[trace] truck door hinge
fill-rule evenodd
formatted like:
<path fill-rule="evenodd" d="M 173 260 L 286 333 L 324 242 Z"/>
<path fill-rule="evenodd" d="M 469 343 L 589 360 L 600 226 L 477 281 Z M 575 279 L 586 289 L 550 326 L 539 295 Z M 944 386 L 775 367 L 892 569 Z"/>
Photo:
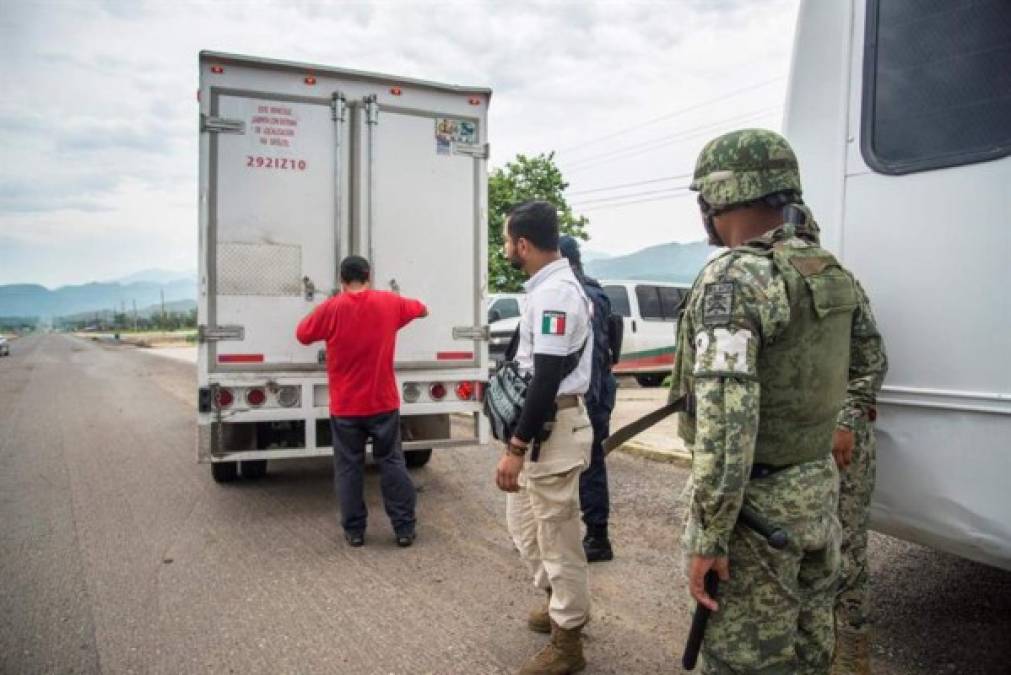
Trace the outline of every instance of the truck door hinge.
<path fill-rule="evenodd" d="M 332 96 L 331 102 L 332 120 L 344 122 L 345 120 L 346 104 L 346 97 L 340 92 L 334 92 Z"/>
<path fill-rule="evenodd" d="M 239 341 L 244 340 L 244 327 L 238 325 L 216 326 L 198 325 L 198 341 L 202 343 L 222 341 Z"/>
<path fill-rule="evenodd" d="M 474 340 L 485 341 L 489 340 L 489 326 L 457 326 L 452 329 L 453 340 Z"/>
<path fill-rule="evenodd" d="M 455 154 L 464 155 L 480 159 L 488 159 L 490 156 L 490 144 L 486 143 L 482 144 L 476 144 L 454 143 L 453 147 Z"/>
<path fill-rule="evenodd" d="M 379 114 L 379 105 L 377 100 L 377 96 L 375 94 L 363 97 L 363 102 L 365 109 L 367 124 L 372 125 L 378 124 Z"/>
<path fill-rule="evenodd" d="M 200 127 L 201 132 L 222 133 L 245 134 L 245 122 L 241 120 L 210 116 L 202 113 Z"/>

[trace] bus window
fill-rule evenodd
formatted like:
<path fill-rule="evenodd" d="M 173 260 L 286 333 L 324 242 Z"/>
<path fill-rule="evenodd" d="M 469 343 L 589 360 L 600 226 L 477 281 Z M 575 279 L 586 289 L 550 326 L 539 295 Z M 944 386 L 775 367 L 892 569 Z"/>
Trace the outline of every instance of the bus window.
<path fill-rule="evenodd" d="M 980 0 L 960 3 L 943 0 L 868 0 L 864 68 L 863 116 L 861 145 L 865 161 L 876 171 L 888 174 L 901 174 L 995 159 L 1011 153 L 1011 31 L 1011 14 L 1007 0 Z"/>
<path fill-rule="evenodd" d="M 674 287 L 658 287 L 659 292 L 662 312 L 665 319 L 670 320 L 677 320 L 682 304 L 686 298 L 687 290 Z"/>

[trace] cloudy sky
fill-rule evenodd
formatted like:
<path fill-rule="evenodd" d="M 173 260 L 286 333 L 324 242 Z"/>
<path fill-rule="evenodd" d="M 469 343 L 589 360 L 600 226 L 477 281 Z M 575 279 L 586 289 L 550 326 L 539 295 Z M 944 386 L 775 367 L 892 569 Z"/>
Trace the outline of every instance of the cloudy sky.
<path fill-rule="evenodd" d="M 591 219 L 589 248 L 617 255 L 671 240 L 688 241 L 702 238 L 694 201 L 682 191 L 698 150 L 708 137 L 740 126 L 780 127 L 798 0 L 690 0 L 659 2 L 303 2 L 117 2 L 0 0 L 0 184 L 0 284 L 32 282 L 50 286 L 118 278 L 146 268 L 195 270 L 197 233 L 197 53 L 206 49 L 317 63 L 492 88 L 490 131 L 494 167 L 521 153 L 555 152 L 570 186 L 568 200 Z"/>

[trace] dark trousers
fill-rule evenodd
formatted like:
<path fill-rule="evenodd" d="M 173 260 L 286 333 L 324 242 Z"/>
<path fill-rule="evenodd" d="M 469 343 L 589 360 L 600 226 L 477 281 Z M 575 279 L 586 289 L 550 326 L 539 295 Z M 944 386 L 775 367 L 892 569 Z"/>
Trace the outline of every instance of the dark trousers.
<path fill-rule="evenodd" d="M 580 502 L 583 520 L 589 532 L 607 527 L 609 516 L 609 491 L 603 441 L 609 434 L 610 410 L 596 410 L 591 407 L 588 411 L 593 431 L 590 466 L 580 475 Z"/>
<path fill-rule="evenodd" d="M 335 489 L 340 509 L 342 526 L 346 532 L 361 533 L 366 530 L 367 512 L 363 497 L 364 452 L 368 438 L 373 440 L 373 456 L 380 473 L 380 486 L 386 512 L 397 535 L 413 533 L 415 528 L 415 514 L 416 494 L 414 485 L 407 471 L 402 449 L 399 410 L 365 417 L 330 417 L 333 440 Z"/>

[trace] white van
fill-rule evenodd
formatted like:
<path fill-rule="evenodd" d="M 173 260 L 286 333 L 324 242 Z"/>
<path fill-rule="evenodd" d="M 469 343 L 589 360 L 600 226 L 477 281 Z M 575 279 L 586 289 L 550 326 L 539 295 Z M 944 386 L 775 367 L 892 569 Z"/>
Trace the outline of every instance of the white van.
<path fill-rule="evenodd" d="M 1011 571 L 1011 355 L 1011 303 L 1006 292 L 1011 246 L 1011 10 L 1008 0 L 932 3 L 929 12 L 919 0 L 808 0 L 799 12 L 784 132 L 799 155 L 805 197 L 822 228 L 824 245 L 856 273 L 868 292 L 888 350 L 890 370 L 879 400 L 877 485 L 871 510 L 874 529 Z"/>
<path fill-rule="evenodd" d="M 612 312 L 623 317 L 624 328 L 620 361 L 614 367 L 615 374 L 632 374 L 640 385 L 646 387 L 658 387 L 672 370 L 674 355 L 677 317 L 681 306 L 690 291 L 691 285 L 665 282 L 624 280 L 599 281 L 612 304 Z"/>

